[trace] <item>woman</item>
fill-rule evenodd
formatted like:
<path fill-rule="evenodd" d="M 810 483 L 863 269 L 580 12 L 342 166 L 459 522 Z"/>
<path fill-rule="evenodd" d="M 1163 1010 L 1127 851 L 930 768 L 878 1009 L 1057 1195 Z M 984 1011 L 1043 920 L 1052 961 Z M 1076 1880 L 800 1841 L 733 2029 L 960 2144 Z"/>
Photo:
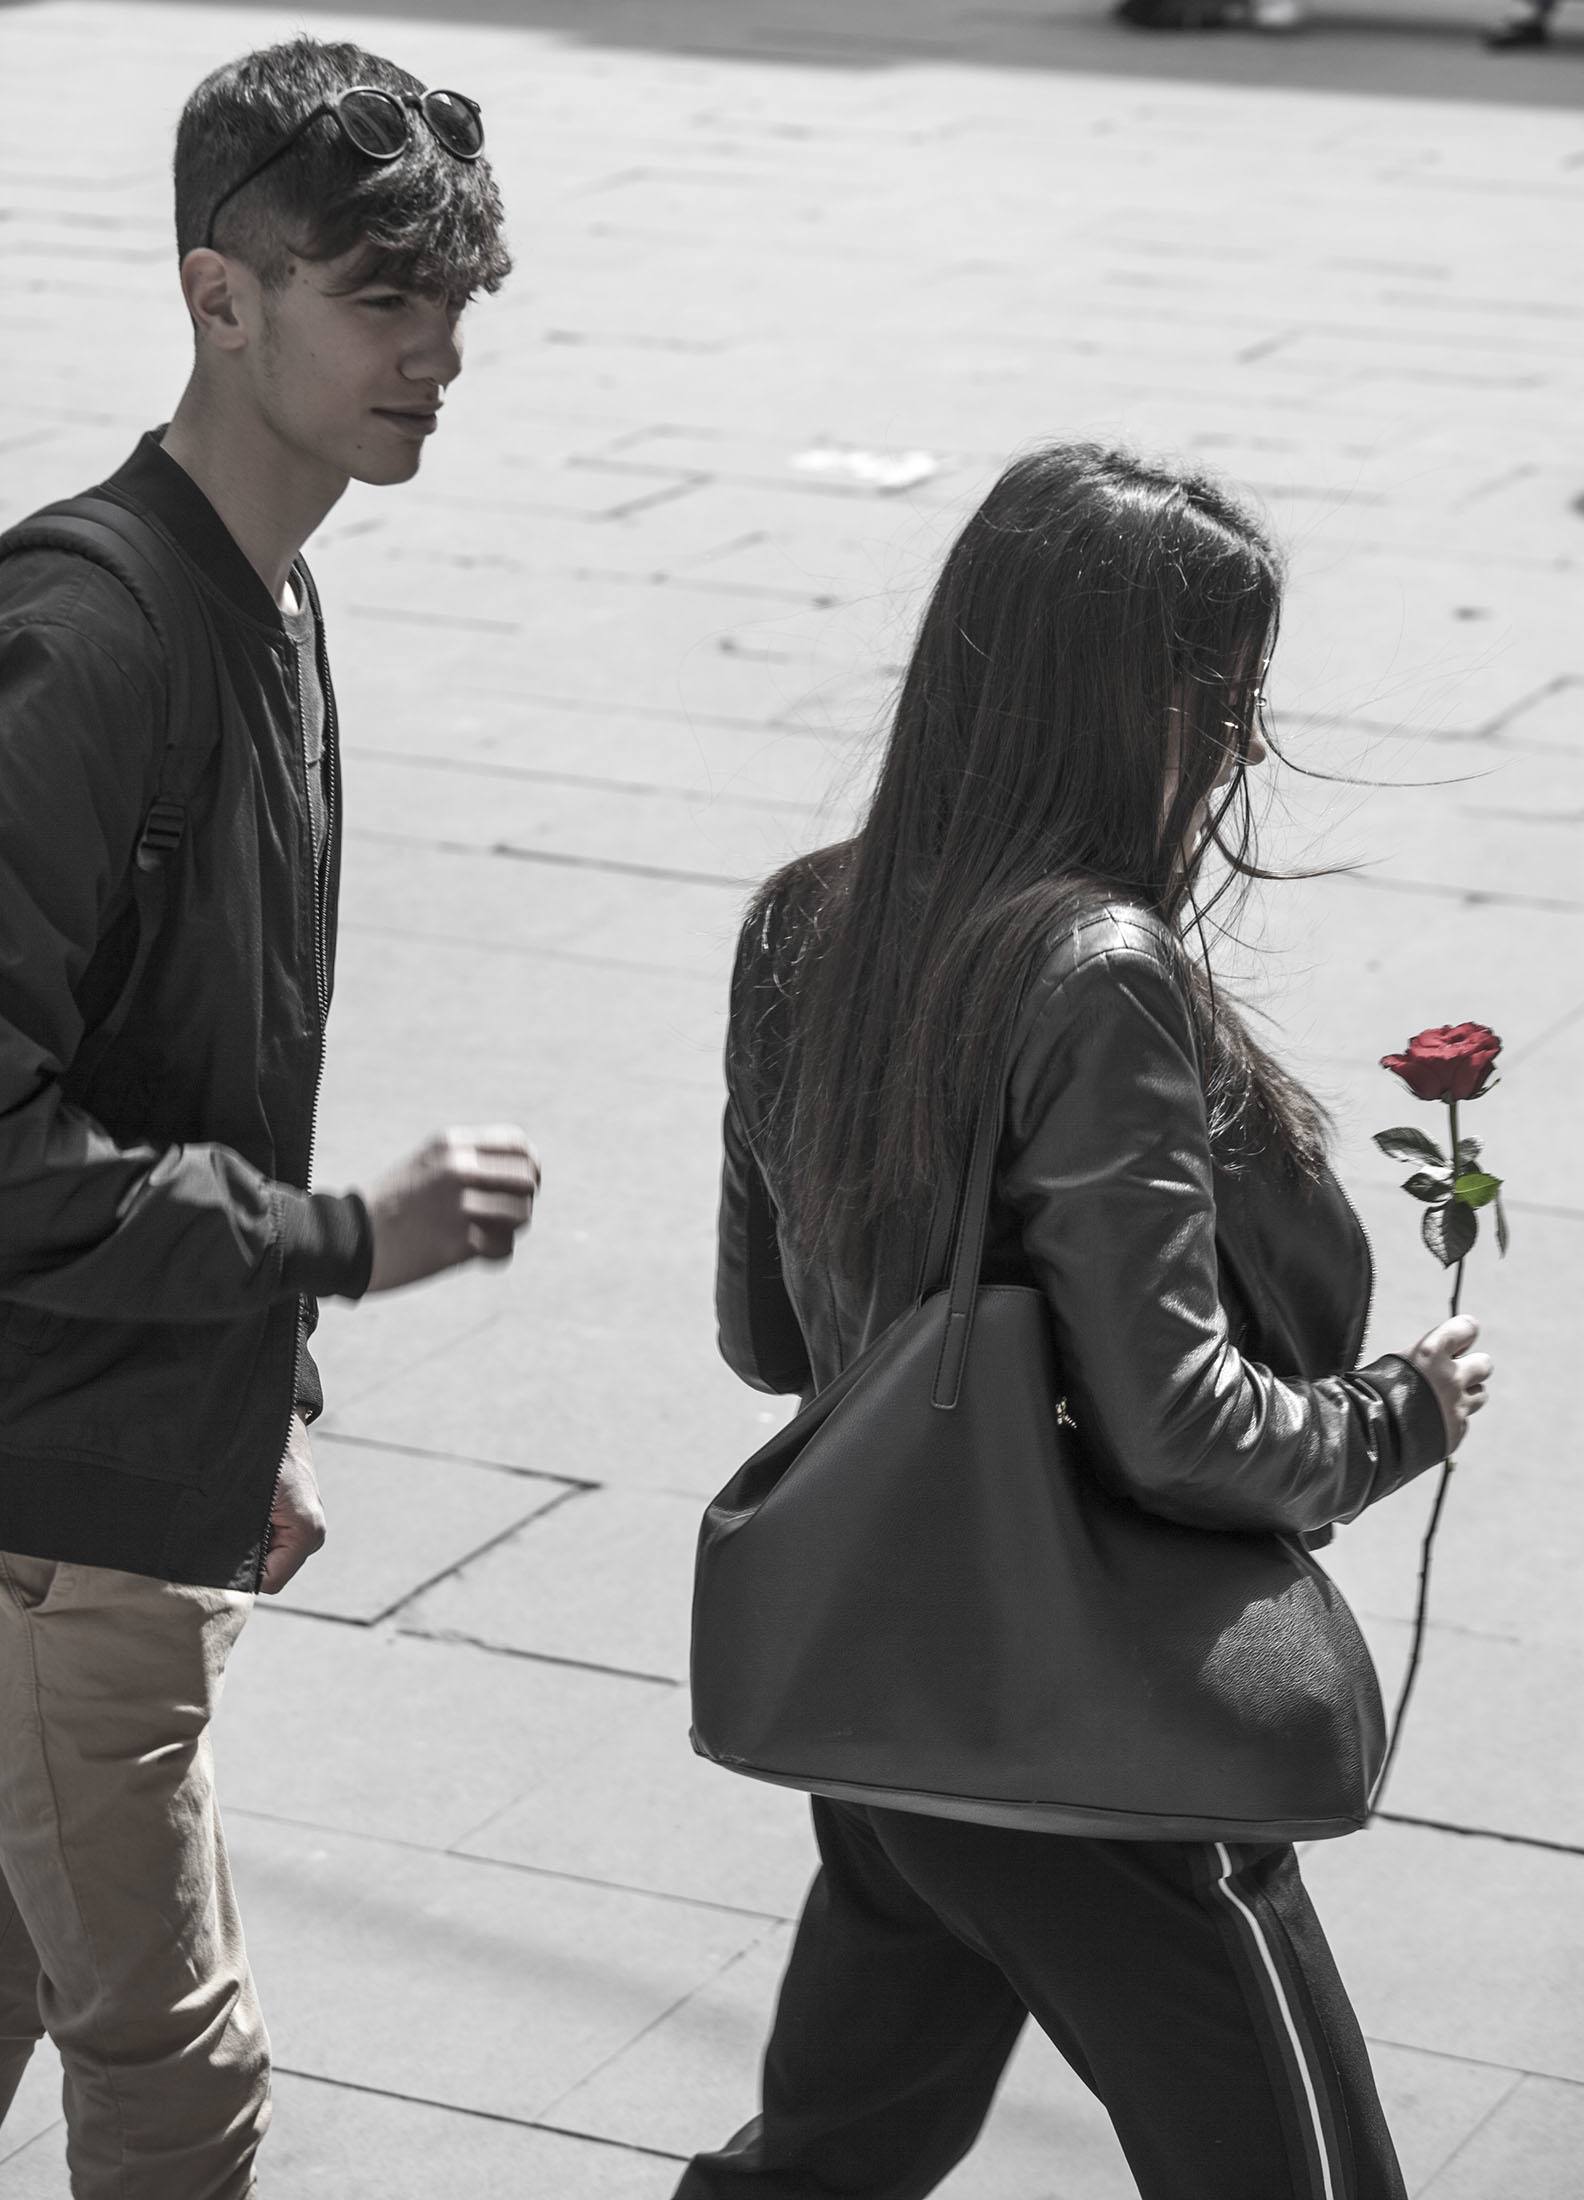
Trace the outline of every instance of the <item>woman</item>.
<path fill-rule="evenodd" d="M 1204 915 L 1199 876 L 1213 849 L 1235 879 L 1262 876 L 1251 853 L 1246 774 L 1265 757 L 1260 691 L 1279 609 L 1277 562 L 1257 525 L 1212 483 L 1082 444 L 1040 451 L 1011 465 L 954 546 L 924 618 L 867 822 L 855 839 L 793 864 L 760 891 L 741 939 L 732 997 L 719 1286 L 722 1349 L 737 1373 L 772 1393 L 820 1389 L 912 1301 L 935 1187 L 955 1180 L 984 1067 L 1011 1028 L 1009 1091 L 983 1275 L 1043 1288 L 1078 1424 L 1141 1504 L 1199 1526 L 1321 1534 L 1420 1473 L 1460 1441 L 1491 1372 L 1470 1319 L 1445 1322 L 1406 1353 L 1354 1370 L 1367 1310 L 1370 1258 L 1357 1222 L 1326 1167 L 1320 1110 L 1252 1037 L 1183 942 Z M 1033 2015 L 1108 2109 L 1144 2200 L 1400 2200 L 1404 2190 L 1361 2037 L 1288 1847 L 1093 1839 L 1014 1830 L 815 1798 L 821 1866 L 804 1910 L 767 2049 L 761 2117 L 685 2172 L 677 2200 L 914 2200 L 940 2181 L 971 2145 L 1026 2015 Z"/>

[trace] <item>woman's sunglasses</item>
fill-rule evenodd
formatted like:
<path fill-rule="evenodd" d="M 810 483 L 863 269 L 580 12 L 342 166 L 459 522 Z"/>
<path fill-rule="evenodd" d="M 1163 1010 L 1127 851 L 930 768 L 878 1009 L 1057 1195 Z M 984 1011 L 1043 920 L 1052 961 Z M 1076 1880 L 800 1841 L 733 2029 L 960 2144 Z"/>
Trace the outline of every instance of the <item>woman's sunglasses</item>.
<path fill-rule="evenodd" d="M 367 158 L 382 163 L 397 159 L 411 143 L 412 113 L 418 114 L 442 147 L 456 158 L 472 162 L 481 156 L 485 141 L 479 104 L 456 91 L 437 89 L 418 94 L 393 92 L 377 87 L 353 86 L 317 106 L 215 202 L 206 227 L 204 244 L 213 249 L 215 222 L 227 202 L 290 149 L 319 117 L 330 115 L 346 141 Z"/>

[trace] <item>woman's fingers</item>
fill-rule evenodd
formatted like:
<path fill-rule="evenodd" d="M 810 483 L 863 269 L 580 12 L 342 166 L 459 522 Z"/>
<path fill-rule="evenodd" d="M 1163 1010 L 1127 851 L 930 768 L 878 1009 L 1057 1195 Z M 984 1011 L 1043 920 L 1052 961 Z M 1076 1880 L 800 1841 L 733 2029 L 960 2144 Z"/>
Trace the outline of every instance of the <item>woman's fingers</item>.
<path fill-rule="evenodd" d="M 1493 1375 L 1493 1360 L 1488 1353 L 1471 1349 L 1479 1333 L 1479 1322 L 1471 1315 L 1461 1314 L 1445 1319 L 1418 1341 L 1407 1357 L 1431 1385 L 1441 1406 L 1449 1453 L 1458 1449 L 1470 1418 L 1486 1403 L 1486 1387 Z"/>
<path fill-rule="evenodd" d="M 1429 1332 L 1421 1342 L 1432 1351 L 1442 1352 L 1456 1359 L 1467 1352 L 1479 1335 L 1480 1323 L 1470 1315 L 1460 1313 L 1444 1320 Z"/>

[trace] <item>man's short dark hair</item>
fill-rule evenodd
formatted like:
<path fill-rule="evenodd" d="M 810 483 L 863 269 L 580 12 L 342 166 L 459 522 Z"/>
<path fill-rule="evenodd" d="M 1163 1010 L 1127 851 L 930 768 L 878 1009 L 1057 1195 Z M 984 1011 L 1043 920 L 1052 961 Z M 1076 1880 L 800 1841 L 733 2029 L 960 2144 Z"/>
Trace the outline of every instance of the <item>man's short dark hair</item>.
<path fill-rule="evenodd" d="M 214 246 L 247 264 L 268 291 L 284 287 L 294 260 L 326 263 L 363 247 L 341 288 L 351 290 L 378 283 L 463 304 L 478 291 L 496 292 L 512 266 L 502 235 L 503 207 L 486 159 L 466 161 L 447 152 L 412 110 L 409 147 L 394 162 L 376 163 L 349 144 L 330 115 L 316 121 L 287 153 L 225 204 L 216 223 Z M 216 70 L 193 91 L 179 120 L 174 163 L 177 246 L 180 257 L 204 243 L 212 209 L 230 187 L 321 102 L 354 84 L 418 94 L 426 88 L 408 72 L 350 42 L 327 43 L 301 37 L 253 52 Z"/>

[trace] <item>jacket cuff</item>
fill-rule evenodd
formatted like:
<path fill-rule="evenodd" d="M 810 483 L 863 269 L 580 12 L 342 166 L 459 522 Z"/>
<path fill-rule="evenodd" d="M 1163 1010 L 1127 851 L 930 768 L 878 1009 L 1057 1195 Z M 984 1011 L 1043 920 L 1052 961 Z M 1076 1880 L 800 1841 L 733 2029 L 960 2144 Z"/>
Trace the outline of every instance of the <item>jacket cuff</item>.
<path fill-rule="evenodd" d="M 1356 1371 L 1356 1378 L 1374 1390 L 1387 1408 L 1398 1436 L 1398 1471 L 1391 1486 L 1400 1486 L 1445 1459 L 1448 1448 L 1444 1418 L 1437 1395 L 1426 1377 L 1399 1355 L 1390 1354 Z"/>
<path fill-rule="evenodd" d="M 368 1288 L 373 1256 L 372 1228 L 364 1201 L 356 1191 L 340 1195 L 313 1193 L 290 1196 L 280 1204 L 281 1283 L 283 1290 L 313 1295 L 359 1299 Z"/>

